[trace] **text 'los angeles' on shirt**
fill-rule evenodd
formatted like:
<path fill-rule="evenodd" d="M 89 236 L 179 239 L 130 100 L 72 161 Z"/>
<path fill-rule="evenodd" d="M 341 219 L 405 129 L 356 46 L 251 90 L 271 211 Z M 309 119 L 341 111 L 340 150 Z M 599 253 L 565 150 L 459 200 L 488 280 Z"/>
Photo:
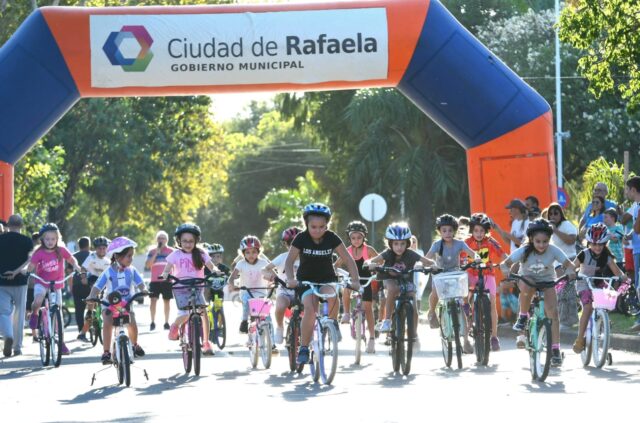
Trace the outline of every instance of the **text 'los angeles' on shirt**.
<path fill-rule="evenodd" d="M 342 244 L 342 240 L 334 232 L 327 230 L 319 243 L 314 242 L 307 229 L 296 236 L 292 244 L 292 246 L 300 250 L 300 264 L 296 273 L 296 277 L 298 281 L 324 282 L 335 282 L 337 279 L 333 265 L 333 252 L 338 246 Z"/>

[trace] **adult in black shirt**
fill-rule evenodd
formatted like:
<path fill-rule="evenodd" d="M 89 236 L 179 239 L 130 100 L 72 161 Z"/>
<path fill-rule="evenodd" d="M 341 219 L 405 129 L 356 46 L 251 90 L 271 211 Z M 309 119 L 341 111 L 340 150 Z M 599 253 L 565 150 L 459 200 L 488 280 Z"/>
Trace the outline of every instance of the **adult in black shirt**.
<path fill-rule="evenodd" d="M 88 297 L 91 290 L 91 286 L 86 278 L 76 273 L 69 284 L 69 289 L 74 301 L 75 314 L 75 318 L 79 333 L 77 339 L 84 342 L 90 342 L 86 337 L 84 325 L 84 314 L 86 306 L 84 299 Z M 91 239 L 85 236 L 80 238 L 77 243 L 80 250 L 73 254 L 79 264 L 82 265 L 90 254 Z M 72 272 L 73 268 L 67 264 L 67 269 Z"/>
<path fill-rule="evenodd" d="M 21 353 L 24 328 L 26 296 L 27 290 L 27 277 L 21 271 L 29 261 L 29 255 L 34 246 L 30 238 L 20 233 L 23 223 L 22 217 L 18 214 L 10 216 L 8 222 L 9 232 L 0 235 L 0 334 L 4 339 L 4 345 L 3 352 L 5 357 L 9 357 L 13 353 L 17 355 Z"/>

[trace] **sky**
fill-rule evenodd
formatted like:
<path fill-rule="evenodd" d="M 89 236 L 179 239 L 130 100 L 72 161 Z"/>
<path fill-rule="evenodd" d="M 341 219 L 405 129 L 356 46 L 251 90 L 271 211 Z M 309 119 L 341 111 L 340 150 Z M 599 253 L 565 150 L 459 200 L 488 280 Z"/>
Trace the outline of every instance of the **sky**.
<path fill-rule="evenodd" d="M 275 95 L 275 93 L 269 93 L 260 92 L 256 93 L 247 93 L 219 94 L 211 95 L 213 104 L 212 108 L 214 121 L 223 122 L 231 119 L 239 114 L 243 114 L 245 108 L 252 100 L 259 101 L 270 101 Z"/>

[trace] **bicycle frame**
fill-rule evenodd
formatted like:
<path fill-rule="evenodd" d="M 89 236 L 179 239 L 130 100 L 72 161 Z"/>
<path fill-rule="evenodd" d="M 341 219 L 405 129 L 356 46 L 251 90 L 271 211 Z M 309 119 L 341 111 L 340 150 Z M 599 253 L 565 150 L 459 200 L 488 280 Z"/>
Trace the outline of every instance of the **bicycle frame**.
<path fill-rule="evenodd" d="M 270 314 L 264 315 L 260 309 L 257 316 L 250 316 L 250 322 L 248 328 L 248 332 L 250 355 L 250 360 L 253 368 L 257 368 L 258 354 L 260 353 L 265 368 L 269 368 L 271 364 L 271 352 L 273 344 L 273 327 Z M 258 291 L 263 292 L 267 289 L 270 289 L 265 297 L 256 297 L 262 299 L 270 303 L 275 287 L 275 286 L 268 288 L 251 288 L 241 287 L 242 290 L 246 290 L 251 298 L 257 298 L 252 295 L 252 291 Z"/>
<path fill-rule="evenodd" d="M 612 364 L 612 356 L 609 351 L 610 343 L 610 322 L 608 314 L 608 309 L 596 306 L 594 301 L 593 307 L 585 332 L 585 348 L 581 354 L 583 365 L 587 367 L 592 357 L 594 363 L 597 368 L 602 368 L 606 362 Z M 592 292 L 598 288 L 594 286 L 594 281 L 602 281 L 606 284 L 605 289 L 613 290 L 613 281 L 618 278 L 612 277 L 592 277 L 580 275 L 580 279 L 586 280 L 588 287 Z"/>
<path fill-rule="evenodd" d="M 209 320 L 210 328 L 209 327 L 210 334 L 210 338 L 213 337 L 217 346 L 222 350 L 226 343 L 226 328 L 223 328 L 223 323 L 219 321 L 219 315 L 224 323 L 224 318 L 223 298 L 215 294 L 212 299 L 211 303 L 207 307 L 207 316 Z M 217 291 L 222 290 L 224 286 L 227 282 L 227 278 L 222 278 L 220 279 L 216 279 L 212 282 L 211 289 Z M 219 336 L 221 332 L 221 327 L 224 331 L 221 336 Z"/>

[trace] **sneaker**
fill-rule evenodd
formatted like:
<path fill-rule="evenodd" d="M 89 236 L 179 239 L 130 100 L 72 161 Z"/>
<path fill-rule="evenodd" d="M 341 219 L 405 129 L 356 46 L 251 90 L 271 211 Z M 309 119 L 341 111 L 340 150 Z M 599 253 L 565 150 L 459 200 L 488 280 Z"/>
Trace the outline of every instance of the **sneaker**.
<path fill-rule="evenodd" d="M 296 362 L 299 365 L 307 364 L 309 361 L 310 355 L 309 348 L 306 346 L 300 346 L 297 357 Z"/>
<path fill-rule="evenodd" d="M 178 340 L 179 338 L 179 329 L 177 325 L 173 324 L 170 327 L 170 328 L 168 336 L 169 340 Z"/>
<path fill-rule="evenodd" d="M 438 329 L 439 327 L 439 323 L 438 318 L 435 312 L 429 312 L 428 315 L 428 319 L 430 328 L 433 329 Z"/>
<path fill-rule="evenodd" d="M 522 335 L 518 335 L 516 339 L 516 347 L 519 349 L 524 349 L 526 346 L 526 341 L 525 336 L 521 334 Z"/>
<path fill-rule="evenodd" d="M 563 362 L 563 358 L 561 353 L 559 349 L 553 349 L 552 351 L 551 366 L 556 367 L 561 367 Z"/>
<path fill-rule="evenodd" d="M 13 352 L 13 356 L 18 356 L 22 355 L 22 351 L 18 349 L 19 350 L 14 350 Z"/>
<path fill-rule="evenodd" d="M 38 321 L 38 313 L 32 313 L 29 320 L 29 325 L 30 329 L 34 330 L 37 329 Z"/>
<path fill-rule="evenodd" d="M 107 365 L 112 364 L 112 360 L 110 351 L 106 351 L 102 354 L 101 359 L 103 365 Z"/>
<path fill-rule="evenodd" d="M 387 333 L 391 330 L 391 322 L 389 319 L 385 319 L 382 323 L 380 327 L 380 332 Z"/>
<path fill-rule="evenodd" d="M 4 357 L 10 357 L 12 352 L 13 340 L 12 338 L 5 338 L 4 342 L 4 346 L 3 351 Z"/>
<path fill-rule="evenodd" d="M 80 333 L 77 337 L 76 339 L 79 341 L 87 343 L 91 342 L 87 339 L 86 334 L 82 333 Z"/>
<path fill-rule="evenodd" d="M 342 340 L 342 336 L 341 332 L 340 327 L 337 321 L 332 320 L 336 329 L 337 334 L 338 338 L 338 342 L 341 342 Z"/>
<path fill-rule="evenodd" d="M 150 327 L 150 331 L 154 331 L 156 327 L 156 324 L 153 322 L 151 322 Z"/>
<path fill-rule="evenodd" d="M 283 333 L 284 329 L 281 327 L 277 327 L 275 331 L 274 340 L 275 344 L 282 344 L 283 342 Z"/>
<path fill-rule="evenodd" d="M 375 353 L 375 340 L 373 339 L 369 339 L 367 345 L 366 349 L 366 353 L 371 354 Z"/>
<path fill-rule="evenodd" d="M 635 321 L 633 325 L 633 326 L 629 329 L 633 331 L 637 330 L 640 330 L 640 319 L 639 319 Z"/>
<path fill-rule="evenodd" d="M 388 332 L 385 340 L 384 343 L 385 346 L 390 346 L 391 344 L 391 338 Z"/>
<path fill-rule="evenodd" d="M 380 329 L 383 323 L 383 320 L 379 321 L 375 324 L 374 330 L 377 332 L 380 332 Z"/>
<path fill-rule="evenodd" d="M 342 324 L 349 324 L 351 319 L 350 313 L 347 312 L 342 315 L 342 318 L 340 322 Z"/>
<path fill-rule="evenodd" d="M 470 343 L 468 339 L 465 339 L 463 345 L 463 352 L 466 354 L 471 354 L 474 352 L 474 348 L 472 344 Z"/>
<path fill-rule="evenodd" d="M 494 337 L 492 336 L 490 341 L 491 347 L 491 351 L 500 351 L 500 342 L 498 338 L 499 337 Z"/>
<path fill-rule="evenodd" d="M 585 348 L 585 342 L 584 338 L 577 338 L 574 342 L 573 346 L 573 350 L 576 354 L 580 354 Z"/>
<path fill-rule="evenodd" d="M 415 355 L 416 354 L 420 351 L 421 346 L 419 338 L 415 338 L 413 344 L 413 349 L 412 353 Z"/>
<path fill-rule="evenodd" d="M 243 320 L 240 325 L 239 330 L 240 333 L 247 334 L 248 332 L 248 322 L 247 320 Z"/>
<path fill-rule="evenodd" d="M 516 322 L 513 326 L 513 330 L 518 331 L 523 331 L 525 328 L 528 321 L 528 316 L 519 316 L 518 320 Z"/>
<path fill-rule="evenodd" d="M 279 355 L 279 351 L 275 345 L 272 345 L 272 355 Z"/>
<path fill-rule="evenodd" d="M 166 330 L 170 330 L 170 325 L 169 323 L 165 323 L 164 325 L 164 329 Z"/>
<path fill-rule="evenodd" d="M 66 345 L 63 341 L 61 351 L 61 355 L 70 355 L 71 353 L 67 346 Z"/>
<path fill-rule="evenodd" d="M 213 356 L 214 354 L 211 344 L 208 340 L 207 342 L 203 343 L 202 348 L 203 355 Z"/>
<path fill-rule="evenodd" d="M 135 344 L 133 347 L 134 355 L 136 357 L 143 357 L 145 354 L 145 352 L 139 344 Z"/>

